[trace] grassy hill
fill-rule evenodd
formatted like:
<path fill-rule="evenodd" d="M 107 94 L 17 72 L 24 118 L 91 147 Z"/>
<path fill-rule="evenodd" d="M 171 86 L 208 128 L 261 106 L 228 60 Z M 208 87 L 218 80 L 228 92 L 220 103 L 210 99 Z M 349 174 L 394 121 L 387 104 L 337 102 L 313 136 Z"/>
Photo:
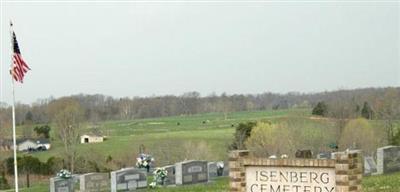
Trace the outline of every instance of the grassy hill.
<path fill-rule="evenodd" d="M 276 121 L 276 119 L 283 118 L 290 114 L 304 116 L 309 113 L 309 109 L 300 109 L 298 110 L 256 111 L 250 112 L 240 112 L 230 113 L 225 120 L 223 113 L 212 113 L 195 115 L 145 119 L 122 121 L 111 121 L 99 123 L 97 127 L 107 138 L 106 142 L 94 144 L 83 144 L 78 146 L 79 154 L 86 154 L 90 153 L 105 157 L 110 156 L 114 159 L 125 158 L 130 155 L 133 165 L 139 149 L 141 143 L 146 147 L 146 151 L 154 155 L 158 164 L 172 163 L 179 159 L 175 159 L 172 157 L 182 157 L 183 148 L 185 145 L 205 143 L 210 155 L 207 160 L 222 160 L 226 158 L 227 154 L 227 146 L 231 143 L 236 125 L 241 122 L 264 120 Z M 60 156 L 64 150 L 61 142 L 56 136 L 53 128 L 52 135 L 52 148 L 46 152 L 33 153 L 32 155 L 37 157 L 44 161 L 53 156 Z M 91 132 L 93 125 L 86 125 L 82 133 Z M 168 157 L 160 157 L 160 152 L 164 152 L 169 151 Z"/>
<path fill-rule="evenodd" d="M 292 109 L 290 110 L 262 111 L 239 112 L 231 113 L 225 118 L 224 114 L 218 113 L 213 113 L 184 116 L 132 120 L 126 121 L 109 121 L 99 123 L 96 127 L 100 130 L 107 136 L 107 140 L 103 143 L 91 144 L 82 144 L 78 146 L 79 155 L 93 160 L 100 164 L 105 164 L 108 156 L 112 157 L 113 161 L 118 162 L 120 166 L 133 166 L 139 150 L 139 146 L 143 144 L 146 148 L 146 151 L 151 154 L 156 158 L 156 166 L 161 166 L 177 162 L 184 159 L 227 160 L 227 147 L 232 141 L 236 124 L 243 122 L 252 121 L 291 122 L 294 118 L 297 126 L 307 129 L 306 133 L 313 137 L 322 139 L 319 145 L 324 146 L 330 141 L 326 136 L 328 132 L 334 130 L 334 120 L 323 118 L 310 117 L 310 109 Z M 393 175 L 367 177 L 363 180 L 363 184 L 365 191 L 380 191 L 380 189 L 387 189 L 387 191 L 400 188 L 398 184 L 400 179 L 400 174 L 391 174 Z M 176 188 L 163 188 L 156 191 L 228 191 L 228 178 L 221 178 L 214 182 L 207 185 L 198 185 Z M 57 138 L 53 127 L 52 134 L 52 147 L 49 151 L 30 154 L 44 161 L 53 156 L 62 157 L 63 147 L 61 141 Z M 48 181 L 44 180 L 41 182 L 35 182 L 32 188 L 24 190 L 26 191 L 48 191 Z M 90 132 L 94 127 L 89 124 L 84 126 L 82 133 Z M 373 121 L 371 124 L 378 128 L 380 127 L 380 121 Z M 11 156 L 11 152 L 6 153 L 2 152 L 0 156 L 4 157 Z M 19 127 L 17 131 L 21 134 L 23 127 Z"/>
<path fill-rule="evenodd" d="M 236 125 L 241 122 L 254 121 L 287 122 L 303 130 L 302 137 L 306 137 L 307 142 L 314 140 L 314 143 L 306 143 L 314 150 L 326 150 L 326 146 L 334 140 L 332 136 L 336 130 L 334 119 L 322 118 L 317 118 L 310 115 L 312 109 L 289 109 L 291 110 L 256 111 L 236 112 L 230 113 L 226 116 L 221 113 L 212 113 L 158 118 L 140 119 L 121 121 L 112 121 L 100 122 L 95 125 L 89 124 L 84 125 L 82 133 L 89 133 L 95 127 L 108 137 L 104 143 L 90 144 L 82 144 L 78 145 L 78 154 L 84 158 L 94 160 L 98 163 L 106 163 L 106 159 L 110 157 L 121 166 L 131 166 L 135 164 L 135 159 L 139 151 L 139 146 L 144 145 L 147 153 L 152 154 L 156 160 L 156 166 L 162 166 L 186 159 L 223 160 L 227 159 L 227 149 L 232 140 Z M 56 133 L 56 128 L 52 125 L 51 138 L 52 148 L 48 151 L 44 152 L 30 153 L 42 161 L 46 161 L 50 157 L 62 157 L 64 149 L 62 144 Z M 380 121 L 371 121 L 371 125 L 379 131 L 382 127 Z M 12 152 L 0 152 L 0 159 L 12 156 Z M 33 127 L 18 127 L 17 134 L 21 135 L 23 129 Z"/>

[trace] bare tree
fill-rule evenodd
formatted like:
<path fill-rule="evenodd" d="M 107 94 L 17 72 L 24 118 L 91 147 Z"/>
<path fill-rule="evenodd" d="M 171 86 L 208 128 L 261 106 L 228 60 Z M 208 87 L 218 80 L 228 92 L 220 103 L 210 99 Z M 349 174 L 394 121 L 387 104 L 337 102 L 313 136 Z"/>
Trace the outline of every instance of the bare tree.
<path fill-rule="evenodd" d="M 377 114 L 378 118 L 384 120 L 385 129 L 384 130 L 386 134 L 386 139 L 388 144 L 391 144 L 395 133 L 395 129 L 394 120 L 400 118 L 400 92 L 398 89 L 392 88 L 387 88 L 383 96 L 375 101 L 374 107 L 377 112 Z"/>
<path fill-rule="evenodd" d="M 131 106 L 131 100 L 128 98 L 121 98 L 119 102 L 119 106 L 121 119 L 126 120 L 130 119 L 132 115 Z"/>
<path fill-rule="evenodd" d="M 65 155 L 67 162 L 72 173 L 74 172 L 75 165 L 75 161 L 77 156 L 77 146 L 79 143 L 79 138 L 81 127 L 83 120 L 83 111 L 79 104 L 76 100 L 70 99 L 64 99 L 59 101 L 57 105 L 59 108 L 55 115 L 53 120 L 57 128 L 59 138 L 60 138 L 64 145 Z"/>

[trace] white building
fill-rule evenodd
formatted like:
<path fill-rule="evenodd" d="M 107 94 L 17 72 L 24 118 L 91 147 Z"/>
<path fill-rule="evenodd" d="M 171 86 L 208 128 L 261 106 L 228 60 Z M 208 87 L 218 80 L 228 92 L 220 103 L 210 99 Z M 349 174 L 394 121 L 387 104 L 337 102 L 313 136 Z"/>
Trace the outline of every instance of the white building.
<path fill-rule="evenodd" d="M 104 141 L 104 137 L 100 135 L 92 134 L 85 134 L 81 136 L 81 143 L 97 143 L 102 142 Z"/>
<path fill-rule="evenodd" d="M 23 151 L 48 150 L 50 149 L 51 145 L 48 139 L 22 139 L 17 141 L 17 150 L 19 151 Z"/>
<path fill-rule="evenodd" d="M 47 139 L 20 139 L 22 140 L 17 140 L 17 150 L 20 151 L 28 151 L 45 150 L 49 150 L 51 146 L 49 140 Z"/>
<path fill-rule="evenodd" d="M 35 141 L 31 139 L 24 139 L 17 141 L 17 150 L 20 151 L 27 151 L 32 149 L 36 149 L 37 145 Z"/>
<path fill-rule="evenodd" d="M 36 140 L 37 148 L 39 148 L 49 150 L 51 146 L 51 145 L 48 139 L 38 139 Z"/>

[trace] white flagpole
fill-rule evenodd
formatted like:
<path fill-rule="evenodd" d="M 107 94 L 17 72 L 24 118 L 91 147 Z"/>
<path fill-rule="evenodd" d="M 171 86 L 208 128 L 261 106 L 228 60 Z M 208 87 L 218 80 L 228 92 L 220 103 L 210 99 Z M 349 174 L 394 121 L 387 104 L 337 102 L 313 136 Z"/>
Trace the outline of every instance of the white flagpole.
<path fill-rule="evenodd" d="M 14 79 L 11 71 L 13 68 L 13 54 L 11 53 L 11 68 L 10 70 L 12 82 L 12 95 L 13 99 L 12 104 L 12 117 L 13 123 L 12 121 L 13 129 L 13 144 L 14 160 L 14 164 L 15 188 L 15 192 L 19 192 L 18 181 L 18 175 L 17 156 L 17 149 L 16 140 L 15 121 L 15 98 L 14 83 Z M 11 46 L 11 52 L 14 52 L 13 51 L 13 38 L 12 27 L 13 25 L 11 21 L 10 22 L 10 28 Z"/>

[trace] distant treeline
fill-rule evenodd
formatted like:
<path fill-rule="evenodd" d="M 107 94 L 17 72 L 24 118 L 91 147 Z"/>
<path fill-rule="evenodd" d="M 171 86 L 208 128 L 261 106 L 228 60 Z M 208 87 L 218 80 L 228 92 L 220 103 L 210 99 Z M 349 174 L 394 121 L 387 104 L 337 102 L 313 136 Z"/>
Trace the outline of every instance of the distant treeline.
<path fill-rule="evenodd" d="M 366 89 L 342 90 L 336 91 L 304 94 L 295 92 L 284 94 L 269 93 L 241 95 L 226 95 L 228 94 L 201 96 L 198 92 L 189 92 L 179 96 L 167 95 L 166 96 L 119 98 L 115 98 L 99 94 L 93 95 L 74 95 L 57 99 L 51 98 L 40 100 L 29 105 L 18 103 L 16 106 L 16 121 L 19 125 L 27 123 L 50 123 L 52 114 L 57 110 L 57 102 L 64 99 L 72 99 L 78 101 L 84 112 L 84 119 L 89 122 L 95 123 L 100 121 L 111 120 L 122 120 L 181 115 L 191 115 L 200 113 L 217 112 L 228 114 L 231 112 L 257 110 L 272 110 L 294 108 L 314 108 L 318 102 L 324 102 L 327 106 L 328 110 L 327 117 L 342 118 L 352 118 L 360 116 L 363 105 L 367 102 L 373 112 L 372 119 L 385 119 L 389 115 L 391 119 L 400 119 L 400 88 L 364 88 Z M 11 121 L 11 106 L 4 104 L 0 108 L 0 127 L 9 126 Z"/>

